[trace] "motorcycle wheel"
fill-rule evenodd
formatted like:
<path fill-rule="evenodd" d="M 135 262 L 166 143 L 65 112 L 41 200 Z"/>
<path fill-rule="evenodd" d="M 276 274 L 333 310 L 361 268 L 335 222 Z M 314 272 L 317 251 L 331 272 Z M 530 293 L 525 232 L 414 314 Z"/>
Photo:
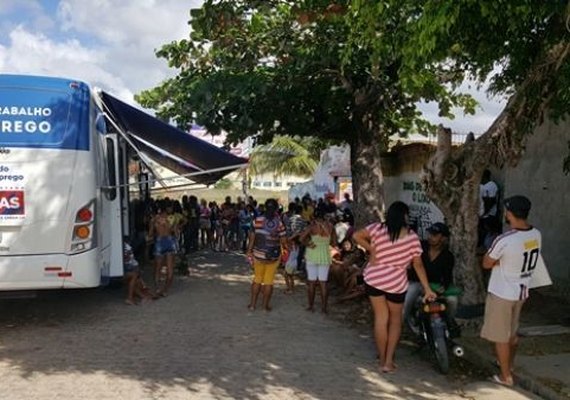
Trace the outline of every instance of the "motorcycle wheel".
<path fill-rule="evenodd" d="M 449 371 L 449 360 L 448 349 L 445 337 L 440 336 L 435 338 L 434 339 L 434 344 L 433 349 L 437 362 L 439 369 L 442 374 L 447 374 Z"/>

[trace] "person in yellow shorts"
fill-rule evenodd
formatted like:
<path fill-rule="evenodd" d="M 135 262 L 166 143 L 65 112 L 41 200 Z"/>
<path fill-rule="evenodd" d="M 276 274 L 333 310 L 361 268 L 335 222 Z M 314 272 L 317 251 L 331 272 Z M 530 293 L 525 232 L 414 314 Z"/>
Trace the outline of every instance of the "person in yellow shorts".
<path fill-rule="evenodd" d="M 251 296 L 248 308 L 253 311 L 256 307 L 257 301 L 259 294 L 263 287 L 263 308 L 267 311 L 271 311 L 270 302 L 273 290 L 273 285 L 275 274 L 280 262 L 282 251 L 287 251 L 286 229 L 278 213 L 278 204 L 276 200 L 272 199 L 268 199 L 265 203 L 265 214 L 254 219 L 253 228 L 249 235 L 249 244 L 247 254 L 252 262 L 254 270 L 254 279 L 251 286 Z"/>

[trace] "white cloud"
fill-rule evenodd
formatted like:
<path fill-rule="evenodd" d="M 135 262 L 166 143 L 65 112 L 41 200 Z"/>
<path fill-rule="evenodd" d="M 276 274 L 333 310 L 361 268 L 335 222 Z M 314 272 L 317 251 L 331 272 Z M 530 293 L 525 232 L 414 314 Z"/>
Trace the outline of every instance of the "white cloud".
<path fill-rule="evenodd" d="M 58 17 L 63 23 L 63 28 L 89 33 L 110 44 L 115 43 L 123 44 L 133 42 L 159 45 L 168 40 L 180 38 L 188 34 L 189 9 L 200 5 L 203 1 L 191 0 L 184 1 L 176 0 L 164 0 L 160 1 L 148 0 L 105 1 L 63 0 L 59 3 L 58 12 Z"/>
<path fill-rule="evenodd" d="M 0 14 L 12 15 L 12 20 L 0 22 L 0 32 L 5 37 L 0 46 L 0 72 L 70 77 L 83 80 L 106 90 L 131 103 L 135 93 L 155 86 L 165 79 L 177 72 L 168 68 L 166 60 L 156 59 L 155 50 L 165 44 L 188 36 L 190 29 L 188 23 L 190 9 L 201 6 L 203 0 L 127 0 L 123 1 L 105 0 L 60 0 L 56 15 L 47 14 L 38 0 L 0 0 Z"/>
<path fill-rule="evenodd" d="M 1 0 L 0 5 L 0 34 L 0 38 L 7 37 L 12 30 L 18 25 L 22 25 L 35 31 L 48 31 L 53 30 L 55 26 L 55 22 L 53 18 L 45 12 L 39 0 Z M 14 16 L 20 16 L 20 21 L 14 21 Z"/>
<path fill-rule="evenodd" d="M 18 10 L 23 10 L 35 13 L 41 12 L 42 8 L 38 0 L 3 0 L 0 4 L 0 15 L 7 14 L 11 13 Z"/>
<path fill-rule="evenodd" d="M 491 125 L 506 105 L 506 98 L 498 96 L 492 97 L 486 94 L 490 80 L 481 85 L 471 80 L 467 80 L 458 87 L 458 92 L 469 94 L 478 102 L 475 115 L 464 115 L 462 110 L 457 108 L 451 109 L 456 118 L 454 120 L 443 118 L 438 116 L 439 109 L 435 103 L 420 103 L 418 106 L 426 119 L 435 124 L 442 124 L 447 127 L 451 128 L 454 132 L 465 134 L 471 132 L 477 135 L 485 132 Z M 498 68 L 491 75 L 498 73 Z"/>
<path fill-rule="evenodd" d="M 20 26 L 10 33 L 10 42 L 5 46 L 0 46 L 0 71 L 7 73 L 55 76 L 71 78 L 83 80 L 111 91 L 123 98 L 128 99 L 132 98 L 132 92 L 125 84 L 121 78 L 114 75 L 107 70 L 104 64 L 107 59 L 106 53 L 100 50 L 85 48 L 79 41 L 72 39 L 61 42 L 56 42 L 41 34 L 33 34 Z"/>
<path fill-rule="evenodd" d="M 20 21 L 7 18 L 0 19 L 0 34 L 9 39 L 0 41 L 0 72 L 58 76 L 62 76 L 84 80 L 108 91 L 127 101 L 132 102 L 134 94 L 157 85 L 163 80 L 177 73 L 168 67 L 166 60 L 156 58 L 154 52 L 164 44 L 188 36 L 190 29 L 188 22 L 190 9 L 201 6 L 204 0 L 60 0 L 57 9 L 57 15 L 47 14 L 39 0 L 0 0 L 0 16 L 18 14 Z M 470 93 L 480 102 L 480 108 L 475 116 L 463 116 L 460 110 L 456 110 L 456 119 L 452 121 L 439 118 L 434 104 L 421 104 L 420 108 L 429 120 L 452 127 L 456 131 L 481 133 L 487 129 L 504 106 L 504 101 L 487 98 L 483 91 L 470 88 L 467 83 L 461 89 Z"/>
<path fill-rule="evenodd" d="M 431 103 L 427 104 L 423 103 L 418 106 L 426 119 L 435 124 L 442 124 L 447 127 L 451 128 L 454 132 L 461 133 L 467 133 L 472 132 L 476 134 L 482 134 L 489 128 L 504 106 L 504 103 L 489 101 L 484 93 L 479 93 L 473 96 L 479 102 L 479 106 L 476 111 L 476 115 L 464 115 L 462 110 L 458 109 L 452 109 L 456 118 L 452 120 L 438 116 L 438 108 L 435 103 Z"/>
<path fill-rule="evenodd" d="M 166 60 L 156 58 L 155 51 L 165 44 L 188 36 L 190 29 L 188 23 L 189 9 L 201 6 L 202 0 L 189 0 L 185 1 L 175 0 L 130 0 L 121 2 L 105 0 L 86 2 L 82 0 L 65 0 L 60 2 L 58 16 L 64 30 L 93 35 L 105 48 L 109 59 L 105 66 L 110 72 L 121 77 L 134 93 L 153 87 L 163 80 L 173 75 L 175 71 L 169 69 Z"/>

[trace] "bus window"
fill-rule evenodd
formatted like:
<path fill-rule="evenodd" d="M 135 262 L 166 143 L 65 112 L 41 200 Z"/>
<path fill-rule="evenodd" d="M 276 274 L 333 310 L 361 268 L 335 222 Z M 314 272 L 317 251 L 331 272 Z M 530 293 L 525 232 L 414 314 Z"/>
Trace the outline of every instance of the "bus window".
<path fill-rule="evenodd" d="M 110 188 L 107 193 L 108 200 L 115 200 L 117 193 L 116 185 L 117 185 L 116 167 L 115 156 L 115 144 L 113 140 L 109 138 L 106 139 L 107 159 L 107 164 L 109 183 Z"/>
<path fill-rule="evenodd" d="M 119 145 L 119 182 L 120 186 L 119 188 L 121 199 L 125 199 L 125 190 L 124 183 L 125 185 L 124 164 L 125 160 L 124 153 L 123 149 Z"/>

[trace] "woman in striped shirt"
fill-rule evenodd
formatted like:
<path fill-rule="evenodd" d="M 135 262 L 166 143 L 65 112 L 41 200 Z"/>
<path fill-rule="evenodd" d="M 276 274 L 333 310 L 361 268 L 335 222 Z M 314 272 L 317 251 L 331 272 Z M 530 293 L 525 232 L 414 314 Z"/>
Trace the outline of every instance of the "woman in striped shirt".
<path fill-rule="evenodd" d="M 422 248 L 418 236 L 408 227 L 409 210 L 406 204 L 398 201 L 393 203 L 387 211 L 385 223 L 374 223 L 354 233 L 354 241 L 369 252 L 369 262 L 364 271 L 364 277 L 366 293 L 369 297 L 374 313 L 374 332 L 375 340 L 380 359 L 380 365 L 382 372 L 393 372 L 396 368 L 394 361 L 394 353 L 400 337 L 402 321 L 402 310 L 408 285 L 407 274 L 407 269 L 411 262 L 424 289 L 425 299 L 435 299 L 436 295 L 430 288 L 421 259 Z"/>

